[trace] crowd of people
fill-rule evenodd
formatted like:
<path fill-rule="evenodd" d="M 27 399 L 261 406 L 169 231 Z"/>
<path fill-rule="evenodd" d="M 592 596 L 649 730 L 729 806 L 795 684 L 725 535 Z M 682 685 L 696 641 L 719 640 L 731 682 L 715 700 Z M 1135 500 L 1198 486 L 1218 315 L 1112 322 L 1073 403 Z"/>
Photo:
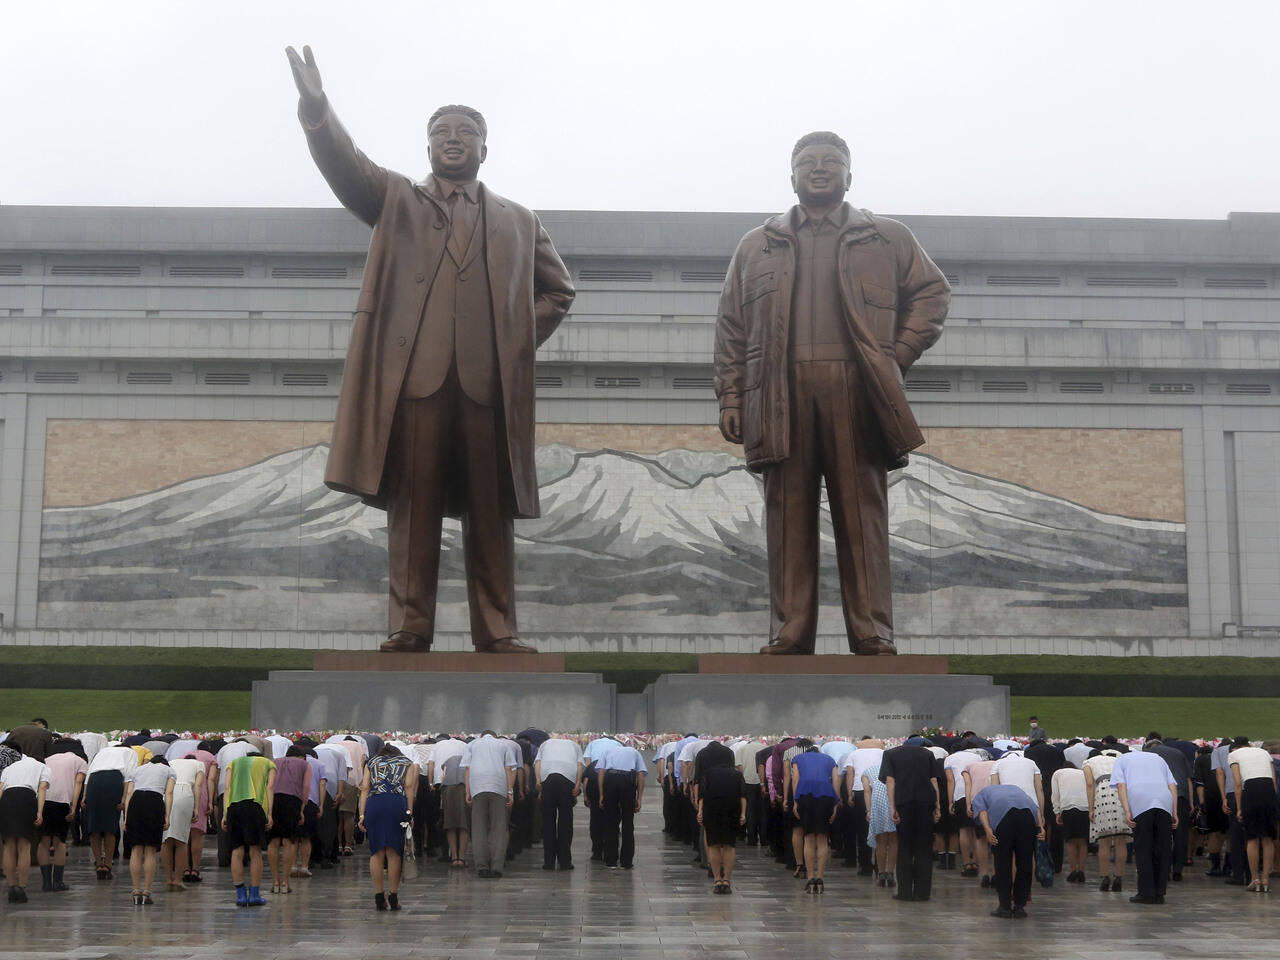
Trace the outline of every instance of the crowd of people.
<path fill-rule="evenodd" d="M 990 740 L 973 733 L 915 735 L 898 744 L 875 738 L 761 738 L 684 735 L 553 736 L 534 727 L 506 737 L 489 730 L 474 736 L 249 733 L 227 737 L 141 731 L 110 739 L 102 733 L 54 734 L 41 719 L 11 729 L 0 743 L 0 824 L 9 904 L 24 904 L 33 851 L 45 893 L 65 892 L 68 843 L 88 845 L 97 879 L 112 882 L 121 856 L 127 862 L 134 905 L 152 905 L 159 875 L 170 892 L 201 883 L 206 834 L 216 835 L 216 863 L 230 870 L 239 906 L 263 906 L 266 874 L 275 897 L 365 846 L 375 910 L 397 911 L 405 859 L 437 858 L 450 870 L 472 869 L 478 879 L 499 880 L 509 859 L 540 846 L 544 871 L 571 871 L 575 807 L 580 797 L 586 806 L 592 861 L 612 870 L 635 868 L 635 818 L 650 791 L 659 791 L 666 836 L 691 847 L 694 867 L 707 872 L 713 895 L 732 895 L 737 845 L 762 847 L 812 895 L 824 895 L 829 865 L 842 863 L 901 901 L 930 900 L 934 869 L 953 870 L 995 893 L 994 917 L 1024 918 L 1033 882 L 1087 883 L 1094 872 L 1100 892 L 1121 892 L 1132 859 L 1135 904 L 1163 904 L 1168 889 L 1202 854 L 1210 876 L 1257 893 L 1268 893 L 1277 839 L 1280 741 L 1255 744 L 1243 736 L 1200 743 L 1151 734 L 1133 746 L 1113 738 L 1052 742 L 1034 720 L 1027 738 Z"/>

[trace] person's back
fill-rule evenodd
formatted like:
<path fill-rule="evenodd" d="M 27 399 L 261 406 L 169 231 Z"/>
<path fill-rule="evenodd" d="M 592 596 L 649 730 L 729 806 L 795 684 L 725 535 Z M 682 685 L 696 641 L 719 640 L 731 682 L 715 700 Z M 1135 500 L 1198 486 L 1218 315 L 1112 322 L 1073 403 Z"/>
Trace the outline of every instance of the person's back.
<path fill-rule="evenodd" d="M 1037 799 L 1036 781 L 1041 775 L 1036 764 L 1019 753 L 1014 752 L 1007 754 L 994 763 L 993 779 L 998 778 L 999 784 L 1016 786 L 1023 790 L 1033 801 Z"/>

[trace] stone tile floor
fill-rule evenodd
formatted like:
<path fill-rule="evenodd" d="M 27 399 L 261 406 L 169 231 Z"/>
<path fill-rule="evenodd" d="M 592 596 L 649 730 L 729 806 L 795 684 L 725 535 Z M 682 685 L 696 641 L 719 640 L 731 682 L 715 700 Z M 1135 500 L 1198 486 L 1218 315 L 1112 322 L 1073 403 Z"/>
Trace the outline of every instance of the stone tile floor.
<path fill-rule="evenodd" d="M 205 869 L 205 883 L 175 894 L 159 889 L 154 907 L 133 907 L 126 868 L 110 885 L 93 879 L 84 847 L 74 849 L 67 894 L 40 894 L 38 871 L 27 905 L 0 904 L 0 960 L 136 958 L 142 960 L 313 958 L 431 958 L 538 960 L 597 957 L 750 960 L 757 958 L 987 958 L 1041 960 L 1280 957 L 1280 894 L 1252 895 L 1190 870 L 1183 884 L 1171 884 L 1166 907 L 1138 907 L 1127 902 L 1134 883 L 1131 865 L 1123 894 L 1100 894 L 1095 885 L 1035 887 L 1027 921 L 998 921 L 987 916 L 995 896 L 952 871 L 935 873 L 934 898 L 926 904 L 901 903 L 839 865 L 829 869 L 826 894 L 817 899 L 756 848 L 741 848 L 734 896 L 711 896 L 706 875 L 689 866 L 690 850 L 663 837 L 656 804 L 637 818 L 637 866 L 631 871 L 606 869 L 587 860 L 585 813 L 579 806 L 574 872 L 543 872 L 540 851 L 526 851 L 495 882 L 429 862 L 402 888 L 403 912 L 374 913 L 365 857 L 349 857 L 339 869 L 294 882 L 294 894 L 269 897 L 266 908 L 237 909 L 227 870 Z"/>

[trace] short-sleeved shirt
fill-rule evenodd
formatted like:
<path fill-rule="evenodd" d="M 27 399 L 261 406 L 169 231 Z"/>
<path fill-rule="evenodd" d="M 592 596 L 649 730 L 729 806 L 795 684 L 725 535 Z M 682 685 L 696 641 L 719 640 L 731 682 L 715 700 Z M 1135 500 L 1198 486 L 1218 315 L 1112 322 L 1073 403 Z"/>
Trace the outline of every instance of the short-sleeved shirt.
<path fill-rule="evenodd" d="M 1191 776 L 1191 768 L 1184 753 L 1178 749 L 1162 743 L 1144 744 L 1142 752 L 1147 752 L 1157 754 L 1165 760 L 1178 786 L 1179 797 L 1189 799 L 1188 782 Z"/>
<path fill-rule="evenodd" d="M 714 766 L 735 766 L 736 762 L 733 750 L 721 743 L 712 741 L 700 750 L 694 758 L 693 767 L 693 778 L 695 783 L 703 771 Z"/>
<path fill-rule="evenodd" d="M 46 793 L 46 802 L 70 804 L 73 798 L 76 777 L 81 774 L 87 774 L 88 764 L 84 759 L 73 753 L 66 752 L 49 755 L 45 762 L 49 776 L 49 786 Z"/>
<path fill-rule="evenodd" d="M 170 781 L 177 780 L 174 772 L 167 764 L 157 763 L 147 763 L 138 767 L 124 779 L 128 783 L 132 783 L 135 793 L 141 791 L 147 791 L 164 794 Z"/>
<path fill-rule="evenodd" d="M 1229 752 L 1229 759 L 1230 764 L 1239 768 L 1241 782 L 1257 779 L 1272 779 L 1274 769 L 1271 755 L 1264 749 L 1257 747 L 1243 747 Z M 1234 776 L 1227 781 L 1230 789 L 1234 789 Z"/>
<path fill-rule="evenodd" d="M 435 784 L 441 786 L 444 782 L 444 773 L 446 765 L 451 759 L 460 759 L 465 751 L 466 745 L 463 741 L 454 739 L 440 740 L 435 746 L 433 754 L 434 771 L 433 778 Z M 455 770 L 458 764 L 454 764 Z"/>
<path fill-rule="evenodd" d="M 677 783 L 683 784 L 683 771 L 681 761 L 681 756 L 686 746 L 700 739 L 695 736 L 680 738 L 668 759 L 672 769 L 672 774 Z"/>
<path fill-rule="evenodd" d="M 1232 796 L 1233 782 L 1230 769 L 1229 755 L 1230 751 L 1230 740 L 1226 740 L 1213 749 L 1211 756 L 1211 770 L 1215 772 L 1219 770 L 1223 771 L 1226 794 Z M 1216 773 L 1214 778 L 1216 783 Z"/>
<path fill-rule="evenodd" d="M 993 831 L 997 830 L 1001 822 L 1010 811 L 1016 809 L 1025 809 L 1031 811 L 1039 823 L 1039 810 L 1034 798 L 1028 796 L 1022 788 L 1014 785 L 1001 783 L 988 785 L 978 792 L 972 801 L 973 815 L 976 820 L 982 812 L 986 811 Z"/>
<path fill-rule="evenodd" d="M 536 758 L 541 776 L 541 782 L 545 782 L 550 775 L 559 774 L 572 783 L 576 781 L 579 765 L 583 763 L 583 753 L 576 741 L 560 738 L 553 738 L 544 741 L 538 750 Z"/>
<path fill-rule="evenodd" d="M 791 761 L 796 771 L 797 776 L 793 794 L 797 798 L 805 796 L 838 798 L 832 784 L 832 773 L 837 767 L 835 759 L 818 751 L 799 753 Z"/>
<path fill-rule="evenodd" d="M 276 769 L 274 762 L 260 755 L 239 757 L 231 762 L 227 772 L 226 806 L 245 800 L 253 800 L 265 809 L 268 795 L 267 782 L 272 771 Z"/>
<path fill-rule="evenodd" d="M 894 780 L 894 805 L 903 806 L 937 802 L 931 781 L 942 772 L 942 763 L 925 747 L 904 745 L 885 750 L 881 761 L 879 779 L 886 784 L 891 776 Z"/>
<path fill-rule="evenodd" d="M 1041 776 L 1037 764 L 1018 753 L 1009 753 L 995 762 L 994 776 L 998 776 L 1001 784 L 1016 786 L 1025 791 L 1032 800 L 1036 800 L 1035 780 Z"/>
<path fill-rule="evenodd" d="M 515 768 L 519 765 L 513 761 L 507 742 L 486 734 L 467 744 L 459 764 L 462 769 L 469 771 L 469 792 L 472 797 L 485 793 L 492 793 L 506 797 L 509 791 L 506 770 Z"/>
<path fill-rule="evenodd" d="M 1093 748 L 1089 747 L 1086 743 L 1081 742 L 1068 747 L 1064 749 L 1064 756 L 1066 760 L 1078 769 L 1083 769 L 1084 762 L 1089 758 Z"/>
<path fill-rule="evenodd" d="M 169 761 L 169 767 L 174 773 L 177 784 L 191 786 L 194 790 L 194 785 L 197 779 L 205 770 L 205 766 L 202 761 L 188 756 Z"/>
<path fill-rule="evenodd" d="M 101 733 L 90 731 L 86 731 L 74 735 L 74 739 L 78 740 L 84 748 L 86 758 L 91 764 L 97 752 L 108 745 L 108 739 Z"/>
<path fill-rule="evenodd" d="M 31 757 L 24 756 L 17 761 L 6 766 L 0 773 L 0 781 L 6 789 L 17 788 L 26 788 L 36 793 L 41 782 L 48 782 L 50 778 L 48 770 L 44 763 Z"/>
<path fill-rule="evenodd" d="M 225 796 L 227 781 L 227 771 L 234 760 L 247 755 L 254 750 L 253 745 L 246 741 L 241 740 L 228 743 L 219 750 L 216 756 L 218 766 L 221 772 L 220 783 L 220 792 Z"/>
<path fill-rule="evenodd" d="M 138 766 L 139 762 L 137 755 L 132 748 L 121 746 L 115 747 L 105 747 L 98 751 L 89 765 L 88 770 L 89 775 L 102 771 L 118 771 L 127 776 Z"/>
<path fill-rule="evenodd" d="M 1066 810 L 1088 811 L 1088 803 L 1086 783 L 1084 772 L 1072 766 L 1066 766 L 1055 772 L 1051 782 L 1051 796 L 1054 813 L 1061 813 Z"/>
<path fill-rule="evenodd" d="M 326 771 L 324 763 L 316 757 L 307 756 L 303 758 L 307 761 L 310 772 L 308 787 L 308 801 L 319 806 L 320 801 L 320 785 L 322 780 L 326 778 Z"/>
<path fill-rule="evenodd" d="M 164 754 L 166 760 L 171 761 L 189 756 L 197 750 L 201 741 L 192 739 L 180 739 L 172 742 L 168 747 Z"/>
<path fill-rule="evenodd" d="M 597 769 L 612 772 L 636 773 L 643 777 L 647 772 L 647 767 L 643 757 L 636 748 L 619 745 L 616 749 L 608 751 L 597 762 Z"/>
<path fill-rule="evenodd" d="M 701 797 L 704 801 L 721 800 L 738 800 L 746 795 L 746 786 L 743 776 L 735 767 L 713 766 L 703 771 L 702 775 L 698 782 Z"/>
<path fill-rule="evenodd" d="M 981 759 L 977 762 L 969 765 L 962 770 L 962 774 L 968 774 L 969 780 L 968 795 L 974 796 L 983 789 L 990 784 L 991 777 L 996 761 Z"/>
<path fill-rule="evenodd" d="M 961 750 L 948 756 L 943 763 L 944 771 L 952 771 L 954 781 L 951 799 L 952 802 L 964 799 L 966 795 L 963 774 L 964 770 L 975 763 L 980 762 L 981 757 L 967 750 Z"/>
<path fill-rule="evenodd" d="M 842 758 L 856 748 L 851 742 L 843 740 L 832 740 L 825 743 L 821 746 L 820 751 L 824 754 L 831 757 L 838 765 Z"/>
<path fill-rule="evenodd" d="M 1152 809 L 1160 809 L 1171 815 L 1174 813 L 1172 796 L 1167 787 L 1177 785 L 1167 763 L 1157 754 L 1134 751 L 1120 756 L 1116 761 L 1111 773 L 1111 787 L 1125 786 L 1130 814 L 1135 818 Z"/>
<path fill-rule="evenodd" d="M 756 756 L 759 751 L 759 744 L 753 740 L 744 740 L 734 747 L 735 766 L 741 767 L 744 783 L 750 786 L 758 786 L 760 781 L 756 760 Z"/>
<path fill-rule="evenodd" d="M 885 752 L 883 748 L 875 747 L 856 747 L 840 760 L 840 769 L 842 773 L 852 769 L 854 775 L 853 792 L 862 792 L 862 776 L 870 768 L 879 765 Z"/>
<path fill-rule="evenodd" d="M 588 762 L 600 760 L 605 753 L 621 745 L 615 739 L 604 737 L 600 737 L 588 743 L 583 752 L 584 760 Z"/>
<path fill-rule="evenodd" d="M 277 771 L 274 786 L 274 793 L 297 797 L 301 800 L 305 800 L 309 793 L 309 786 L 307 782 L 309 767 L 304 757 L 296 756 L 285 756 L 274 761 Z"/>

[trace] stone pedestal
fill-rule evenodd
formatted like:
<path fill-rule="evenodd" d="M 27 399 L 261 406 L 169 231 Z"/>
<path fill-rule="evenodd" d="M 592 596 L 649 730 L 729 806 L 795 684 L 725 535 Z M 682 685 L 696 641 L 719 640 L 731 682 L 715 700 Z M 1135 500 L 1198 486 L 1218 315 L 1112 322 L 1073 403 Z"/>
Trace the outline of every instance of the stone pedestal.
<path fill-rule="evenodd" d="M 872 656 L 832 655 L 778 656 L 753 654 L 703 654 L 698 656 L 698 674 L 808 675 L 812 676 L 855 675 L 859 676 L 888 675 L 945 675 L 948 671 L 948 660 L 946 656 L 926 655 Z"/>
<path fill-rule="evenodd" d="M 540 654 L 455 652 L 395 653 L 373 651 L 333 652 L 315 653 L 312 666 L 318 671 L 346 671 L 474 673 L 536 673 L 557 674 L 565 672 L 565 655 L 561 653 Z"/>

